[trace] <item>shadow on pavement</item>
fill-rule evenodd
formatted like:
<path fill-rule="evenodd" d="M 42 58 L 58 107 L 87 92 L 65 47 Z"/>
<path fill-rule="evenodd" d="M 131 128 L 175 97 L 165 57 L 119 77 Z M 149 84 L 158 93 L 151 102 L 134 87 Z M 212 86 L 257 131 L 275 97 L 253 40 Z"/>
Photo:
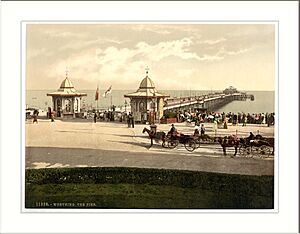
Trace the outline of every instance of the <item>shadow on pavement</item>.
<path fill-rule="evenodd" d="M 110 142 L 117 143 L 121 143 L 131 145 L 137 146 L 144 147 L 147 149 L 151 148 L 150 147 L 150 140 L 149 143 L 136 142 L 120 141 L 108 141 Z M 154 146 L 153 144 L 152 148 Z"/>

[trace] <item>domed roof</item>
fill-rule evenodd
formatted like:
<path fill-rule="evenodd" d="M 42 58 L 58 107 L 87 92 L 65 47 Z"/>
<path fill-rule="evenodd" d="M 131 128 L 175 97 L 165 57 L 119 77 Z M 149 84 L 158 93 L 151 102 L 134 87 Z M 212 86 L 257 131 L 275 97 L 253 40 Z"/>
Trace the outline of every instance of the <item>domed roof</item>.
<path fill-rule="evenodd" d="M 131 98 L 137 97 L 142 98 L 140 97 L 147 98 L 160 97 L 164 98 L 165 97 L 169 97 L 169 95 L 166 95 L 161 93 L 156 90 L 154 82 L 146 75 L 146 77 L 141 81 L 139 89 L 135 92 L 124 95 L 124 97 Z M 145 73 L 148 74 L 148 73 L 149 72 Z"/>
<path fill-rule="evenodd" d="M 153 81 L 147 76 L 141 81 L 140 86 L 139 88 L 142 89 L 155 89 L 155 86 Z"/>
<path fill-rule="evenodd" d="M 67 76 L 62 82 L 60 88 L 61 89 L 70 88 L 74 88 L 74 87 L 72 83 L 68 78 Z"/>
<path fill-rule="evenodd" d="M 88 96 L 86 95 L 88 94 L 84 93 L 77 92 L 72 83 L 68 78 L 67 75 L 66 77 L 62 82 L 59 89 L 55 92 L 47 93 L 47 96 L 62 96 L 66 97 L 77 96 Z"/>

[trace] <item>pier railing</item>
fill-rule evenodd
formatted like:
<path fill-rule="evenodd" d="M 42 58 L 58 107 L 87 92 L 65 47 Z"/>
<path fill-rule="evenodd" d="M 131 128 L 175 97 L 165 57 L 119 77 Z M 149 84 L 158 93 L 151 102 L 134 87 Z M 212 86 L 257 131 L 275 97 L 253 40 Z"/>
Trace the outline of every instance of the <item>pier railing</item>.
<path fill-rule="evenodd" d="M 250 95 L 245 93 L 239 92 L 228 94 L 226 94 L 218 92 L 219 93 L 208 94 L 199 96 L 181 97 L 169 98 L 165 100 L 164 110 L 171 110 L 189 108 L 199 108 L 213 110 L 230 102 L 235 100 L 244 101 L 248 99 L 254 100 L 254 96 L 250 94 Z"/>

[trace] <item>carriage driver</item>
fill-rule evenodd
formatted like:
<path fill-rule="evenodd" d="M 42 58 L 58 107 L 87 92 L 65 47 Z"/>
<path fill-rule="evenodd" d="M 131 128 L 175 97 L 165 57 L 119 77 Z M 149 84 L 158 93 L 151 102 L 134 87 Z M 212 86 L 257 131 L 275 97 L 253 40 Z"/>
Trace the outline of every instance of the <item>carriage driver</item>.
<path fill-rule="evenodd" d="M 194 136 L 199 136 L 200 132 L 200 127 L 198 122 L 195 126 L 194 131 Z"/>
<path fill-rule="evenodd" d="M 251 131 L 250 134 L 246 139 L 246 143 L 249 144 L 255 139 L 255 137 L 253 133 Z"/>
<path fill-rule="evenodd" d="M 171 126 L 170 132 L 169 130 L 168 135 L 171 135 L 171 137 L 175 137 L 177 134 L 177 130 L 174 125 L 173 123 Z"/>

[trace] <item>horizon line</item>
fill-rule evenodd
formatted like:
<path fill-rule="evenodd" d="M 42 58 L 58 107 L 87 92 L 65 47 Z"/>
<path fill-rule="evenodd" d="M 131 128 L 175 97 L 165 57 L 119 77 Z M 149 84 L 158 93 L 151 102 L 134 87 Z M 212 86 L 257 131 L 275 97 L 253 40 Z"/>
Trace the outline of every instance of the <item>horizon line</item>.
<path fill-rule="evenodd" d="M 159 90 L 168 91 L 223 91 L 224 89 L 220 90 L 222 89 L 161 89 Z M 53 90 L 55 89 L 26 89 L 26 91 L 46 91 Z M 275 90 L 249 90 L 241 89 L 236 91 L 271 91 L 275 92 Z M 135 90 L 137 89 L 112 89 L 112 91 L 128 91 Z M 80 90 L 89 90 L 93 91 L 97 89 L 77 89 Z M 104 90 L 104 91 L 107 89 L 98 89 L 100 90 Z M 57 90 L 56 88 L 55 90 Z"/>

